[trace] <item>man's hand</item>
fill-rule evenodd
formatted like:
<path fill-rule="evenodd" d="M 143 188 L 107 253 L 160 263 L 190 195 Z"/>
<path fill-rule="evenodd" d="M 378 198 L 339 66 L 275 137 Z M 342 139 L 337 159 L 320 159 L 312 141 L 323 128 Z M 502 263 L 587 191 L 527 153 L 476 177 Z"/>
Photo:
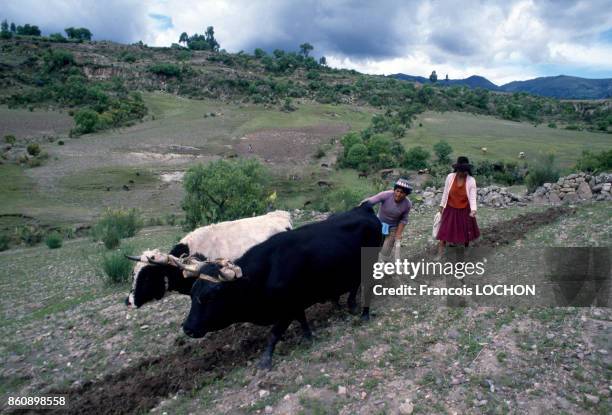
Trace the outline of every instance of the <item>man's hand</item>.
<path fill-rule="evenodd" d="M 476 216 L 476 211 L 474 210 L 472 210 L 469 215 L 471 216 L 469 217 L 475 218 Z"/>

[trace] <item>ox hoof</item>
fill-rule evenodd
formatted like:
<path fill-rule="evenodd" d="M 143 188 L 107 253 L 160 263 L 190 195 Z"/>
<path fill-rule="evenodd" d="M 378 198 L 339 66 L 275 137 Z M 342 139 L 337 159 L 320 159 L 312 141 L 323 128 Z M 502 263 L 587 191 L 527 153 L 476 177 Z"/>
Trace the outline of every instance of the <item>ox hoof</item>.
<path fill-rule="evenodd" d="M 271 370 L 272 366 L 272 359 L 269 357 L 263 357 L 259 362 L 257 366 L 259 369 L 266 370 Z"/>
<path fill-rule="evenodd" d="M 359 308 L 357 304 L 353 304 L 355 305 L 349 305 L 348 308 L 348 312 L 352 315 L 357 315 L 359 311 Z"/>

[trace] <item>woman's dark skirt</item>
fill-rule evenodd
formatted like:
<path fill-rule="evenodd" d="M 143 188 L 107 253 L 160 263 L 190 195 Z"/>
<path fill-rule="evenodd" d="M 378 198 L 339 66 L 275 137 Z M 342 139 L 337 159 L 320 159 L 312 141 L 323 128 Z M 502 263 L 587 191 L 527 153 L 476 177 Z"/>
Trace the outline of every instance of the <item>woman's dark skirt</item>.
<path fill-rule="evenodd" d="M 478 238 L 480 234 L 476 219 L 469 216 L 470 208 L 459 209 L 451 207 L 447 205 L 443 212 L 439 229 L 437 239 L 440 240 L 455 244 L 464 244 Z"/>

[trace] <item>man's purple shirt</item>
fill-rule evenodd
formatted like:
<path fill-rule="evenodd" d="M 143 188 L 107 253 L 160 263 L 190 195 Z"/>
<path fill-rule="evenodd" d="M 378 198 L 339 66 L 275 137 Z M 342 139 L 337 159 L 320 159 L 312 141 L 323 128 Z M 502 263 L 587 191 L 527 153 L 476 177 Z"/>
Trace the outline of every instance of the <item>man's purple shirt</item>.
<path fill-rule="evenodd" d="M 379 193 L 366 200 L 372 204 L 382 203 L 379 211 L 378 216 L 381 221 L 388 224 L 392 227 L 396 227 L 400 223 L 407 224 L 408 220 L 408 215 L 411 208 L 411 203 L 407 197 L 399 203 L 395 202 L 394 197 L 394 190 L 388 190 Z"/>

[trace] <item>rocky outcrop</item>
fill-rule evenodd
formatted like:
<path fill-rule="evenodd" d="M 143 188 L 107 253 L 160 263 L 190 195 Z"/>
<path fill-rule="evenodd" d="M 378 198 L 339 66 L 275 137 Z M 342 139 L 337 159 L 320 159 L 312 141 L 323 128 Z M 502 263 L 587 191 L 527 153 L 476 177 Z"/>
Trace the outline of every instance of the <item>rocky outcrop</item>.
<path fill-rule="evenodd" d="M 532 195 L 529 196 L 534 203 L 541 204 L 549 204 L 572 203 L 583 201 L 594 200 L 599 201 L 612 200 L 612 173 L 603 173 L 596 175 L 581 172 L 562 177 L 556 183 L 546 183 L 542 186 L 537 188 Z"/>

